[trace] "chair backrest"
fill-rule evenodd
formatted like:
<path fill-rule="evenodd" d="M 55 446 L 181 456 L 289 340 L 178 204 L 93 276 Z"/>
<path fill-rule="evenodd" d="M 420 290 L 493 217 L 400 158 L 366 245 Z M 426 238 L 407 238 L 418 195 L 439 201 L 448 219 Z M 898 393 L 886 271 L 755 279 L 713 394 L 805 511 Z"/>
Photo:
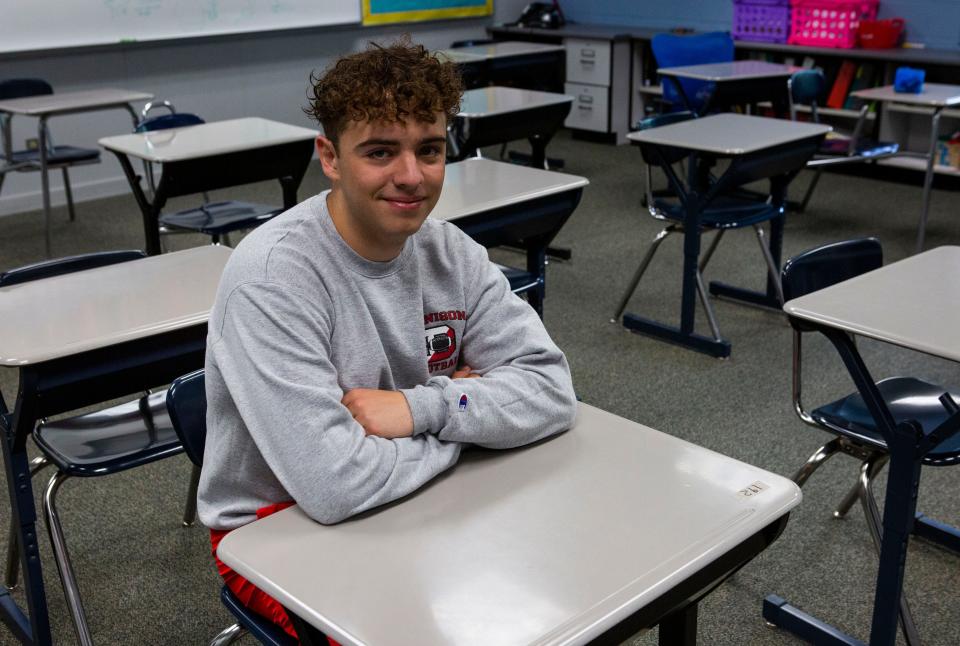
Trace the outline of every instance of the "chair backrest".
<path fill-rule="evenodd" d="M 826 244 L 803 252 L 791 258 L 784 263 L 781 274 L 785 302 L 790 300 L 827 287 L 881 267 L 883 263 L 882 248 L 878 238 L 869 237 Z"/>
<path fill-rule="evenodd" d="M 190 113 L 181 112 L 161 115 L 144 119 L 136 125 L 135 132 L 139 133 L 167 129 L 197 125 L 205 123 L 203 119 L 197 115 Z"/>
<path fill-rule="evenodd" d="M 206 403 L 204 371 L 202 369 L 177 378 L 167 391 L 167 409 L 174 428 L 190 460 L 197 466 L 202 466 L 206 431 Z"/>
<path fill-rule="evenodd" d="M 822 71 L 817 69 L 798 71 L 792 75 L 788 81 L 790 91 L 789 96 L 791 104 L 791 119 L 796 120 L 796 112 L 794 106 L 799 105 L 811 106 L 814 121 L 819 121 L 816 110 L 825 94 L 826 90 L 826 82 Z"/>
<path fill-rule="evenodd" d="M 146 254 L 139 250 L 123 250 L 121 251 L 98 252 L 61 258 L 39 262 L 13 269 L 0 273 L 0 287 L 5 287 L 31 281 L 114 264 L 145 258 Z"/>
<path fill-rule="evenodd" d="M 36 96 L 53 94 L 53 90 L 50 84 L 41 79 L 35 78 L 18 78 L 0 81 L 0 99 L 5 100 Z"/>
<path fill-rule="evenodd" d="M 689 65 L 734 61 L 734 44 L 729 32 L 709 32 L 694 35 L 658 34 L 651 39 L 651 48 L 658 67 L 673 67 Z M 699 112 L 709 99 L 713 89 L 713 83 L 691 79 L 680 79 L 680 83 L 693 109 Z M 672 82 L 662 79 L 663 99 L 674 106 L 683 107 L 683 101 Z"/>

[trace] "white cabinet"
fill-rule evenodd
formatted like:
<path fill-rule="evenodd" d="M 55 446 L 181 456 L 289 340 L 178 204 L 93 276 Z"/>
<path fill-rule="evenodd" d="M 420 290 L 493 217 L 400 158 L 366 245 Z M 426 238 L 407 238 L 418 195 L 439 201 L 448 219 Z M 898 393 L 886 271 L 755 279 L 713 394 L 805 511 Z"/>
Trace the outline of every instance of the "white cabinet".
<path fill-rule="evenodd" d="M 565 92 L 574 97 L 573 105 L 564 125 L 570 128 L 611 135 L 617 143 L 625 143 L 629 127 L 630 101 L 630 59 L 631 45 L 628 40 L 583 39 L 570 37 L 563 40 L 566 51 L 566 77 Z"/>

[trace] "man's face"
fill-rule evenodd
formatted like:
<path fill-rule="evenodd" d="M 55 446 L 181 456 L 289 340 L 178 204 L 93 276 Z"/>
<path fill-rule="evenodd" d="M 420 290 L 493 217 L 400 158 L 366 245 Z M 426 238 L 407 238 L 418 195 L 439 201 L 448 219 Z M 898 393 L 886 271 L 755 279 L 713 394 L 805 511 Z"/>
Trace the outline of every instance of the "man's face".
<path fill-rule="evenodd" d="M 445 151 L 445 117 L 441 112 L 432 124 L 413 120 L 396 123 L 366 122 L 351 122 L 341 134 L 336 149 L 325 137 L 318 137 L 318 149 L 325 174 L 332 180 L 334 191 L 328 204 L 339 232 L 356 251 L 368 259 L 387 260 L 399 253 L 406 239 L 418 230 L 439 199 L 444 177 Z"/>

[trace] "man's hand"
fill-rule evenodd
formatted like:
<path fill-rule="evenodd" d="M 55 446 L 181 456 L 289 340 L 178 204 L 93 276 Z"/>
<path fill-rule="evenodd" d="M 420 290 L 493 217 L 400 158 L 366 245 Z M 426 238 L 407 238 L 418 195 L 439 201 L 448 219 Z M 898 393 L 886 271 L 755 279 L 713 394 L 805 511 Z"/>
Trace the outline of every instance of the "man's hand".
<path fill-rule="evenodd" d="M 452 379 L 465 378 L 480 378 L 482 375 L 472 372 L 472 367 L 465 365 L 458 369 L 453 373 L 451 377 Z"/>
<path fill-rule="evenodd" d="M 344 395 L 341 402 L 351 413 L 354 419 L 361 424 L 367 434 L 392 439 L 411 436 L 413 432 L 413 420 L 411 411 L 405 397 L 401 392 L 361 388 L 351 390 Z"/>

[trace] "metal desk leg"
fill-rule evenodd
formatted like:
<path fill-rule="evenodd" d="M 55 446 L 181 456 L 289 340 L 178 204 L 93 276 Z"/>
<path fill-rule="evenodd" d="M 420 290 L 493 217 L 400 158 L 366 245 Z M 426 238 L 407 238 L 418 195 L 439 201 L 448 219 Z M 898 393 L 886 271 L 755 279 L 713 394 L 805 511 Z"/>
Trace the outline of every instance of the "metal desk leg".
<path fill-rule="evenodd" d="M 923 249 L 925 237 L 925 229 L 928 215 L 934 171 L 940 117 L 943 108 L 939 107 L 934 110 L 931 120 L 930 144 L 924 181 L 920 220 L 917 235 L 916 253 L 920 253 Z"/>
<path fill-rule="evenodd" d="M 166 199 L 163 195 L 162 186 L 158 188 L 153 197 L 153 202 L 149 201 L 141 188 L 140 179 L 135 172 L 127 155 L 114 151 L 127 179 L 141 212 L 144 228 L 145 250 L 148 255 L 159 255 L 162 251 L 160 240 L 158 217 Z"/>
<path fill-rule="evenodd" d="M 773 279 L 767 271 L 766 289 L 762 292 L 733 286 L 717 281 L 710 282 L 709 290 L 712 295 L 772 309 L 781 312 L 782 305 L 779 295 L 780 291 L 778 286 L 773 283 Z M 771 220 L 768 247 L 774 265 L 778 271 L 781 266 L 783 234 L 785 223 L 785 213 Z M 779 204 L 783 207 L 786 200 L 786 182 L 781 187 L 780 182 L 776 182 L 771 191 L 773 204 Z"/>
<path fill-rule="evenodd" d="M 728 357 L 730 353 L 730 343 L 722 339 L 716 339 L 696 334 L 694 330 L 698 266 L 700 250 L 700 195 L 691 192 L 684 222 L 683 270 L 680 324 L 679 329 L 675 327 L 629 313 L 623 315 L 623 325 L 628 329 L 689 348 L 719 358 Z"/>
<path fill-rule="evenodd" d="M 20 563 L 29 617 L 10 598 L 6 587 L 0 586 L 0 620 L 21 643 L 45 645 L 52 643 L 39 552 L 36 523 L 36 509 L 34 503 L 29 460 L 26 449 L 26 439 L 32 430 L 36 418 L 35 409 L 36 402 L 28 393 L 35 392 L 36 376 L 21 368 L 20 395 L 13 415 L 3 414 L 0 427 L 3 436 L 0 443 L 7 482 L 12 522 L 17 530 Z"/>
<path fill-rule="evenodd" d="M 659 625 L 659 631 L 658 642 L 660 646 L 696 646 L 697 640 L 697 627 L 698 603 L 693 603 L 683 609 L 664 618 Z"/>
<path fill-rule="evenodd" d="M 46 257 L 50 258 L 52 254 L 51 233 L 51 209 L 49 187 L 49 179 L 47 154 L 46 117 L 43 116 L 38 119 L 38 141 L 39 149 L 42 192 L 45 226 L 45 249 Z"/>

